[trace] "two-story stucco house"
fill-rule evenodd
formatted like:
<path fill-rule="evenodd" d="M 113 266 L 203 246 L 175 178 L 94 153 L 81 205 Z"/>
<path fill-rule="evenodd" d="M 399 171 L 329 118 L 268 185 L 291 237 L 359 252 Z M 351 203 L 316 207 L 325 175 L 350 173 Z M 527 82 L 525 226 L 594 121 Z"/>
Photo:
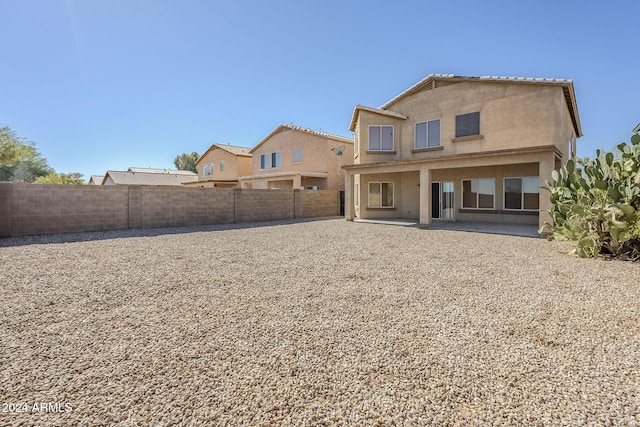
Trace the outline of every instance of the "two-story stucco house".
<path fill-rule="evenodd" d="M 234 146 L 226 144 L 213 144 L 196 162 L 196 168 L 198 172 L 198 181 L 185 184 L 185 186 L 198 187 L 239 187 L 239 176 L 250 174 L 252 166 L 250 148 L 244 147 Z"/>
<path fill-rule="evenodd" d="M 264 189 L 297 189 L 344 190 L 344 171 L 340 168 L 346 162 L 350 162 L 353 157 L 353 139 L 324 132 L 312 130 L 290 124 L 280 124 L 251 150 L 252 158 L 252 173 L 239 178 L 241 188 Z"/>
<path fill-rule="evenodd" d="M 415 219 L 426 226 L 433 220 L 483 221 L 542 225 L 548 219 L 549 195 L 538 187 L 551 178 L 551 172 L 575 156 L 577 139 L 582 133 L 572 80 L 496 77 L 470 77 L 434 74 L 427 77 L 378 108 L 356 105 L 350 127 L 354 134 L 354 163 L 343 167 L 346 173 L 345 215 L 347 220 L 361 219 L 406 218 Z"/>

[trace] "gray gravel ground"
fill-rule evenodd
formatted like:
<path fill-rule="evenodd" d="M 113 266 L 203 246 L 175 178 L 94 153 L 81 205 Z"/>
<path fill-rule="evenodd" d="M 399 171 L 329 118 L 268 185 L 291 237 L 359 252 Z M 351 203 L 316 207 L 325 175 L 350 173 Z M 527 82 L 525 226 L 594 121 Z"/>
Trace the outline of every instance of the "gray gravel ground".
<path fill-rule="evenodd" d="M 253 226 L 139 231 L 9 239 L 0 239 L 0 404 L 0 425 L 434 425 L 640 425 L 640 263 L 578 259 L 564 254 L 568 247 L 538 239 L 347 222 L 341 219 L 307 222 L 277 222 Z"/>

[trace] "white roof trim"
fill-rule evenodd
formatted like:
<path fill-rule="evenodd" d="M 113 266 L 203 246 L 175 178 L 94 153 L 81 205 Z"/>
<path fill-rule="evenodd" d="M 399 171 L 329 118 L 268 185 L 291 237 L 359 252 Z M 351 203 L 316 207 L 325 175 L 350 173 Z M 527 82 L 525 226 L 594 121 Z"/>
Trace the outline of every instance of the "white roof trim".
<path fill-rule="evenodd" d="M 356 105 L 353 113 L 352 118 L 349 129 L 350 131 L 354 131 L 355 127 L 358 117 L 360 111 L 365 111 L 373 113 L 391 117 L 405 120 L 409 118 L 404 114 L 389 110 L 375 108 L 369 107 L 362 105 Z"/>
<path fill-rule="evenodd" d="M 284 128 L 301 132 L 308 133 L 319 136 L 325 138 L 333 139 L 343 143 L 348 143 L 353 144 L 353 140 L 350 138 L 329 133 L 321 131 L 312 130 L 291 124 L 287 124 L 281 123 L 271 132 L 250 150 L 251 154 L 270 138 L 276 134 L 282 129 Z"/>

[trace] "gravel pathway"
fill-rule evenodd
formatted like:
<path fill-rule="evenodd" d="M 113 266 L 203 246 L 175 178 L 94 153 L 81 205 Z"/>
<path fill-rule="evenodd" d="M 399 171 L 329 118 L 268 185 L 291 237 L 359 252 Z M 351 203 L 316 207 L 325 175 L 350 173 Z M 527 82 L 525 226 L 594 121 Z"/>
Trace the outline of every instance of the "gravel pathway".
<path fill-rule="evenodd" d="M 320 221 L 266 223 L 253 226 L 91 233 L 79 235 L 0 239 L 0 384 L 0 425 L 116 425 L 558 425 L 640 425 L 640 263 L 579 259 L 564 255 L 568 247 L 541 239 L 346 222 L 340 218 Z"/>

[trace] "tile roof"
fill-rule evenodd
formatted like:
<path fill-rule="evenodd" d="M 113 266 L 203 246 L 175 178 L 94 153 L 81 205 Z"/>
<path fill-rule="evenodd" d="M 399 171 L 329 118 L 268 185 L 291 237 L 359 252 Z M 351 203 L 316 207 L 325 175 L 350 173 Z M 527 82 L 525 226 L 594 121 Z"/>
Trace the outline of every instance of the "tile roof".
<path fill-rule="evenodd" d="M 640 132 L 640 123 L 634 128 L 633 132 Z"/>
<path fill-rule="evenodd" d="M 260 141 L 257 145 L 252 148 L 250 152 L 252 153 L 270 138 L 283 130 L 292 130 L 315 135 L 325 138 L 333 139 L 343 143 L 348 143 L 353 144 L 353 139 L 348 137 L 336 135 L 321 131 L 313 130 L 291 124 L 287 124 L 281 123 L 270 133 Z"/>
<path fill-rule="evenodd" d="M 87 182 L 91 185 L 101 185 L 102 181 L 103 181 L 104 175 L 91 175 L 89 181 Z"/>
<path fill-rule="evenodd" d="M 225 144 L 214 143 L 200 156 L 196 162 L 196 165 L 209 153 L 216 148 L 221 149 L 228 152 L 233 155 L 247 157 L 251 157 L 250 151 L 251 149 L 247 147 L 236 146 Z"/>
<path fill-rule="evenodd" d="M 194 173 L 190 171 L 180 170 L 169 169 L 151 168 L 131 167 L 127 170 L 130 172 L 142 173 L 165 174 L 173 174 L 175 175 L 177 174 L 190 175 Z"/>
<path fill-rule="evenodd" d="M 124 171 L 107 171 L 102 183 L 104 186 L 109 178 L 117 185 L 148 185 L 171 186 L 180 186 L 185 182 L 197 181 L 198 177 L 195 173 L 186 171 L 179 171 L 182 172 L 189 172 L 187 173 L 156 173 Z"/>
<path fill-rule="evenodd" d="M 573 124 L 575 132 L 578 137 L 582 136 L 582 131 L 576 101 L 573 81 L 569 79 L 539 78 L 516 77 L 500 76 L 482 76 L 478 77 L 466 76 L 460 76 L 453 74 L 431 74 L 426 77 L 381 106 L 379 109 L 383 110 L 387 110 L 394 104 L 405 97 L 423 90 L 461 82 L 486 82 L 527 84 L 538 85 L 557 85 L 562 87 L 567 105 Z"/>

